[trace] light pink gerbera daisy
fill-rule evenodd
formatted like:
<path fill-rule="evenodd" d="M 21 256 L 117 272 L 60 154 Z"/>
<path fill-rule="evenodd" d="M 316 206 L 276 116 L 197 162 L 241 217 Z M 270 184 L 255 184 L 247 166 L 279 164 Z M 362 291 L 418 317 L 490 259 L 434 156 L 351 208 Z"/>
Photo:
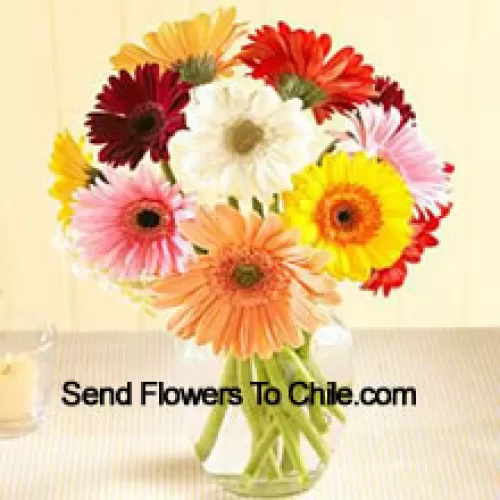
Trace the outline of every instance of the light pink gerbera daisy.
<path fill-rule="evenodd" d="M 448 203 L 448 193 L 447 188 L 448 178 L 444 171 L 444 164 L 438 158 L 433 150 L 427 145 L 414 121 L 410 120 L 401 127 L 402 120 L 399 110 L 393 106 L 385 111 L 383 105 L 368 103 L 358 107 L 350 116 L 347 134 L 333 134 L 341 140 L 339 148 L 348 152 L 366 151 L 369 156 L 376 156 L 394 166 L 400 173 L 407 184 L 418 208 L 429 211 L 434 214 L 439 214 L 441 207 Z"/>
<path fill-rule="evenodd" d="M 91 189 L 79 189 L 76 194 L 77 201 L 74 205 L 73 227 L 75 231 L 75 243 L 86 261 L 100 270 L 109 274 L 110 279 L 133 280 L 164 277 L 173 272 L 183 272 L 187 263 L 193 255 L 192 245 L 178 232 L 178 224 L 182 221 L 192 219 L 195 213 L 194 202 L 188 197 L 183 196 L 178 185 L 171 186 L 153 166 L 144 164 L 133 173 L 124 169 L 115 170 L 109 167 L 104 167 L 103 172 L 104 179 L 97 179 Z"/>

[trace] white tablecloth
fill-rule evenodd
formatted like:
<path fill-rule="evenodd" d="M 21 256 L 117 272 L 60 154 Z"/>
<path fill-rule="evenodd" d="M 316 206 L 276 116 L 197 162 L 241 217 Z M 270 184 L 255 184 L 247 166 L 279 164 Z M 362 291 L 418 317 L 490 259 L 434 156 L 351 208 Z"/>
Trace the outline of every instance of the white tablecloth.
<path fill-rule="evenodd" d="M 447 329 L 443 330 L 355 332 L 356 377 L 360 385 L 412 385 L 417 387 L 417 407 L 358 407 L 353 410 L 337 452 L 322 482 L 302 499 L 379 500 L 497 500 L 500 495 L 500 330 Z M 172 367 L 172 342 L 166 334 L 116 335 L 62 335 L 58 346 L 55 396 L 50 409 L 50 419 L 36 434 L 12 441 L 0 441 L 0 500 L 7 500 L 150 500 L 209 500 L 233 498 L 208 482 L 202 474 L 181 431 L 182 412 L 157 407 L 69 408 L 59 403 L 61 382 L 72 379 L 98 384 L 120 384 L 126 381 L 169 380 Z"/>

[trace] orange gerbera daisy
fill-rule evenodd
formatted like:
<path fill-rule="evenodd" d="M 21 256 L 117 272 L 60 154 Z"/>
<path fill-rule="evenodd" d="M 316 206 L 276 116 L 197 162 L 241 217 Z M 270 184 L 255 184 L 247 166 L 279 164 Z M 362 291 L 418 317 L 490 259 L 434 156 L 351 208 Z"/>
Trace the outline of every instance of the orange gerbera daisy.
<path fill-rule="evenodd" d="M 219 8 L 213 15 L 202 13 L 193 18 L 172 23 L 165 22 L 161 24 L 157 31 L 146 34 L 143 39 L 146 49 L 131 43 L 123 44 L 119 53 L 110 59 L 116 69 L 122 69 L 133 72 L 137 66 L 149 63 L 158 64 L 163 70 L 172 69 L 179 71 L 184 81 L 194 84 L 203 84 L 211 81 L 217 76 L 229 76 L 233 73 L 231 68 L 238 62 L 237 56 L 226 60 L 222 58 L 237 39 L 245 33 L 244 23 L 235 23 L 236 8 Z"/>
<path fill-rule="evenodd" d="M 179 307 L 166 326 L 172 333 L 184 339 L 194 338 L 199 345 L 211 343 L 216 353 L 230 353 L 241 360 L 256 355 L 266 359 L 287 346 L 298 347 L 303 343 L 303 331 L 311 332 L 329 320 L 317 305 L 321 303 L 338 304 L 340 299 L 334 288 L 334 281 L 323 272 L 329 254 L 297 246 L 297 232 L 285 229 L 280 217 L 276 215 L 263 219 L 254 214 L 245 217 L 235 209 L 226 205 L 218 205 L 213 209 L 201 208 L 195 220 L 181 223 L 181 231 L 185 237 L 208 251 L 185 273 L 167 276 L 155 288 L 154 307 L 161 308 Z"/>

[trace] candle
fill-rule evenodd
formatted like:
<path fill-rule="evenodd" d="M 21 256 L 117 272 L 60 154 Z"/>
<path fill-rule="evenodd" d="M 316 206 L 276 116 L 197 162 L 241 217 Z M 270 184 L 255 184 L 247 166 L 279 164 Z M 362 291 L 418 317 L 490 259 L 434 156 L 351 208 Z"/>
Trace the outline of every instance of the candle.
<path fill-rule="evenodd" d="M 0 422 L 14 422 L 32 418 L 32 414 L 35 408 L 35 401 L 37 390 L 38 369 L 35 363 L 29 356 L 22 354 L 14 356 L 8 353 L 4 357 L 0 357 Z"/>

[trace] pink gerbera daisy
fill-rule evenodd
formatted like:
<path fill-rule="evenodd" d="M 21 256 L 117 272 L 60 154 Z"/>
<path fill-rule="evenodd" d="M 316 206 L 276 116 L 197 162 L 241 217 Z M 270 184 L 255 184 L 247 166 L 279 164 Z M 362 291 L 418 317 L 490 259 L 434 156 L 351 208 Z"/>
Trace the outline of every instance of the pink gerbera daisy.
<path fill-rule="evenodd" d="M 436 216 L 440 213 L 440 208 L 448 203 L 447 189 L 448 177 L 444 171 L 444 165 L 437 157 L 434 151 L 427 145 L 414 122 L 410 120 L 401 126 L 402 121 L 400 111 L 393 106 L 386 110 L 383 105 L 368 103 L 358 107 L 350 116 L 347 134 L 339 136 L 341 140 L 339 148 L 349 152 L 365 151 L 371 156 L 376 156 L 396 167 L 408 185 L 416 203 L 416 207 L 424 211 L 428 210 Z"/>
<path fill-rule="evenodd" d="M 108 273 L 111 279 L 131 280 L 164 277 L 173 272 L 182 272 L 193 253 L 192 247 L 178 231 L 178 223 L 193 218 L 195 210 L 194 203 L 190 198 L 182 195 L 178 185 L 172 186 L 162 178 L 161 173 L 154 170 L 151 165 L 143 165 L 133 172 L 123 169 L 115 170 L 110 167 L 104 167 L 103 172 L 105 180 L 97 179 L 91 189 L 79 189 L 76 194 L 77 201 L 74 206 L 73 227 L 75 231 L 75 241 L 85 260 L 100 270 Z"/>

